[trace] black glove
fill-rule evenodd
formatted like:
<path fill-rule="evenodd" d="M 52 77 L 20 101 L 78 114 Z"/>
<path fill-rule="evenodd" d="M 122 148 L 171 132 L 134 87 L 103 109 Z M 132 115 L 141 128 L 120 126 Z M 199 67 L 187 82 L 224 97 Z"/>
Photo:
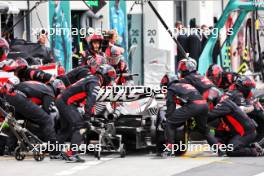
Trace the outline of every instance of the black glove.
<path fill-rule="evenodd" d="M 90 121 L 92 116 L 90 113 L 85 113 L 83 116 L 84 121 Z"/>
<path fill-rule="evenodd" d="M 91 129 L 92 125 L 90 121 L 84 121 L 84 128 L 86 128 L 89 132 Z"/>

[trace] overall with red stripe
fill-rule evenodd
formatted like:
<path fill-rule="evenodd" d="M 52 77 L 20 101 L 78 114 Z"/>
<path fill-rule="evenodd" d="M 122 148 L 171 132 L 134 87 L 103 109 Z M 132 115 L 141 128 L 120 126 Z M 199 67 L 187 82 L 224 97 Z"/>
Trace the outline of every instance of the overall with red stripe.
<path fill-rule="evenodd" d="M 221 119 L 224 123 L 226 125 L 225 130 L 226 134 L 225 137 L 229 136 L 228 137 L 224 142 L 228 144 L 232 144 L 233 146 L 233 150 L 226 153 L 230 156 L 257 156 L 258 154 L 255 150 L 254 148 L 250 148 L 248 144 L 253 143 L 256 137 L 256 128 L 254 122 L 248 116 L 245 112 L 240 109 L 240 108 L 228 94 L 225 94 L 220 101 L 215 107 L 215 108 L 208 113 L 208 122 L 215 121 L 213 120 Z"/>
<path fill-rule="evenodd" d="M 253 111 L 248 113 L 248 116 L 252 119 L 257 123 L 257 137 L 256 141 L 259 141 L 263 139 L 264 137 L 264 110 L 262 106 L 259 101 L 256 101 L 253 95 L 253 94 L 252 90 L 245 91 L 244 93 L 240 90 L 238 90 L 237 86 L 234 84 L 229 87 L 229 91 L 230 90 L 228 93 L 230 97 L 231 96 L 235 103 L 239 106 L 246 106 L 244 107 L 250 106 L 248 107 L 253 106 L 254 108 L 254 110 Z"/>
<path fill-rule="evenodd" d="M 105 54 L 102 52 L 96 52 L 92 50 L 89 49 L 85 51 L 83 55 L 83 58 L 81 66 L 88 65 L 92 68 L 90 69 L 94 69 L 93 67 L 97 65 L 106 64 Z M 90 70 L 93 72 L 96 70 Z"/>
<path fill-rule="evenodd" d="M 217 144 L 217 140 L 213 136 L 209 134 L 209 129 L 207 126 L 207 121 L 206 116 L 208 112 L 208 105 L 199 92 L 192 85 L 183 83 L 171 83 L 168 87 L 167 97 L 166 104 L 167 108 L 166 115 L 167 122 L 166 126 L 166 130 L 168 142 L 173 144 L 175 142 L 174 140 L 175 132 L 176 128 L 184 124 L 190 118 L 194 117 L 197 125 L 196 126 L 197 130 L 206 138 L 209 144 Z M 176 104 L 180 104 L 181 106 L 180 108 L 176 109 Z"/>
<path fill-rule="evenodd" d="M 77 105 L 86 101 L 86 105 L 85 108 L 86 112 L 91 112 L 94 105 L 96 101 L 97 94 L 100 88 L 100 80 L 97 76 L 91 75 L 89 75 L 85 78 L 83 78 L 68 87 L 67 88 L 63 93 L 58 96 L 58 99 L 61 99 L 68 105 L 76 104 Z"/>
<path fill-rule="evenodd" d="M 50 112 L 49 108 L 51 103 L 54 102 L 55 96 L 53 89 L 49 86 L 43 83 L 36 81 L 24 81 L 26 82 L 21 82 L 21 83 L 15 86 L 15 89 L 25 94 L 26 97 L 34 103 L 38 105 L 42 105 L 42 107 L 47 113 L 51 113 Z"/>
<path fill-rule="evenodd" d="M 255 131 L 256 129 L 253 121 L 248 116 L 245 112 L 243 112 L 235 102 L 236 100 L 235 100 L 227 94 L 224 94 L 220 102 L 216 105 L 214 109 L 208 113 L 208 121 L 212 121 L 218 118 L 223 118 L 224 122 L 228 125 L 231 134 L 236 135 L 244 136 Z"/>
<path fill-rule="evenodd" d="M 198 90 L 205 100 L 207 100 L 210 95 L 209 96 L 210 90 L 211 88 L 216 86 L 207 78 L 208 77 L 203 76 L 196 72 L 190 72 L 192 73 L 188 73 L 184 78 L 180 80 L 180 82 L 188 84 L 190 84 L 196 88 Z"/>
<path fill-rule="evenodd" d="M 50 111 L 49 107 L 54 100 L 54 93 L 52 88 L 43 83 L 35 81 L 26 81 L 16 85 L 12 88 L 3 92 L 2 91 L 3 95 L 6 99 L 9 104 L 15 107 L 16 117 L 28 120 L 40 126 L 39 130 L 40 136 L 44 136 L 43 141 L 49 141 L 52 143 L 56 143 L 56 135 L 54 127 L 54 123 L 52 118 L 49 113 Z M 42 105 L 42 107 L 39 106 Z"/>
<path fill-rule="evenodd" d="M 56 101 L 56 105 L 59 111 L 61 116 L 60 121 L 61 119 L 61 128 L 58 133 L 58 139 L 60 143 L 64 143 L 67 138 L 70 137 L 72 145 L 80 145 L 82 140 L 82 136 L 80 133 L 80 129 L 84 127 L 85 123 L 84 120 L 85 120 L 79 112 L 77 108 L 79 107 L 81 103 L 85 102 L 85 108 L 86 114 L 85 116 L 89 118 L 93 112 L 93 110 L 95 105 L 98 92 L 100 88 L 101 84 L 100 78 L 94 75 L 90 75 L 78 81 L 67 88 L 63 93 L 59 95 Z"/>
<path fill-rule="evenodd" d="M 62 80 L 66 87 L 70 86 L 70 85 L 75 83 L 81 79 L 86 77 L 87 76 L 91 74 L 90 70 L 90 66 L 86 65 L 82 65 L 84 66 L 80 66 L 75 68 L 69 72 L 65 75 L 61 75 L 57 77 L 58 79 Z"/>
<path fill-rule="evenodd" d="M 34 68 L 30 68 L 26 60 L 22 58 L 17 58 L 16 60 L 12 59 L 7 59 L 0 62 L 0 69 L 7 72 L 14 72 L 15 75 L 22 81 L 32 80 L 39 81 L 45 83 L 49 82 L 53 75 L 46 73 L 42 70 Z M 49 66 L 40 66 L 39 68 L 46 69 L 44 68 Z M 52 67 L 54 67 L 53 65 Z"/>

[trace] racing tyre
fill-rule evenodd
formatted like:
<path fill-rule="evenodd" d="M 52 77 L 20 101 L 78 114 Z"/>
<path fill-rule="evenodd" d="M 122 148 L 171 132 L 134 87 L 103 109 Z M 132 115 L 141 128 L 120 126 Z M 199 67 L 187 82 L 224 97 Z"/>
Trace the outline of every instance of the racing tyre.
<path fill-rule="evenodd" d="M 25 155 L 26 154 L 22 153 L 21 147 L 19 145 L 17 148 L 16 146 L 15 153 L 15 158 L 17 161 L 21 161 L 25 159 Z"/>
<path fill-rule="evenodd" d="M 35 153 L 34 151 L 33 156 L 36 161 L 43 161 L 45 156 L 44 153 L 36 152 Z"/>

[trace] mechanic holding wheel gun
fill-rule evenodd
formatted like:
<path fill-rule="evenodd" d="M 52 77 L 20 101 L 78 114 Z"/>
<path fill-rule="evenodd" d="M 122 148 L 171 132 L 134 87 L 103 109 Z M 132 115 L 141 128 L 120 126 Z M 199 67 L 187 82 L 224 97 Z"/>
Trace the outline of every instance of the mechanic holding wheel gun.
<path fill-rule="evenodd" d="M 68 162 L 86 162 L 78 155 L 78 151 L 73 149 L 77 146 L 81 145 L 82 139 L 82 135 L 79 129 L 87 128 L 87 123 L 86 125 L 85 120 L 89 120 L 93 113 L 96 102 L 97 95 L 99 90 L 101 86 L 107 86 L 110 82 L 116 78 L 116 71 L 112 66 L 108 65 L 101 65 L 96 71 L 95 75 L 89 75 L 68 87 L 63 93 L 59 95 L 56 101 L 56 105 L 59 111 L 61 116 L 60 121 L 61 119 L 61 128 L 58 134 L 58 140 L 62 145 L 69 136 L 71 139 L 71 152 L 73 153 L 68 156 Z M 85 109 L 86 113 L 83 118 L 78 110 L 79 104 L 85 102 Z"/>
<path fill-rule="evenodd" d="M 215 64 L 211 65 L 210 65 L 206 73 L 207 77 L 214 82 L 215 85 L 222 89 L 229 91 L 229 95 L 236 99 L 235 103 L 245 111 L 251 119 L 252 118 L 257 124 L 257 137 L 256 141 L 261 141 L 264 137 L 264 110 L 259 101 L 254 97 L 253 93 L 255 88 L 256 88 L 256 84 L 254 80 L 247 76 L 241 75 L 237 73 L 233 72 L 224 72 L 221 66 Z M 259 143 L 263 148 L 264 144 Z"/>
<path fill-rule="evenodd" d="M 263 156 L 264 153 L 262 148 L 260 147 L 258 143 L 254 143 L 257 134 L 256 131 L 256 127 L 254 121 L 248 117 L 248 116 L 236 103 L 237 99 L 228 92 L 221 97 L 214 101 L 219 103 L 214 107 L 215 108 L 208 113 L 208 122 L 210 122 L 221 119 L 218 127 L 216 130 L 216 136 L 224 143 L 228 145 L 232 144 L 232 150 L 227 150 L 226 153 L 229 156 Z"/>

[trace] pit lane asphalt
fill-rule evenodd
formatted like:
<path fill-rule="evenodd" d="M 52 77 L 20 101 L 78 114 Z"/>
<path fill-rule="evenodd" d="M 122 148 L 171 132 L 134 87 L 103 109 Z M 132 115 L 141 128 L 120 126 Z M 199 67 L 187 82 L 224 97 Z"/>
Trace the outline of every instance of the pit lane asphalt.
<path fill-rule="evenodd" d="M 1 175 L 16 176 L 73 176 L 140 176 L 208 176 L 221 176 L 225 175 L 232 176 L 251 176 L 259 174 L 264 174 L 264 157 L 253 158 L 243 157 L 236 158 L 222 157 L 218 157 L 214 154 L 210 152 L 199 152 L 195 151 L 189 152 L 185 155 L 180 157 L 169 157 L 159 158 L 155 156 L 156 155 L 145 151 L 141 151 L 128 154 L 125 158 L 120 158 L 118 154 L 105 154 L 99 161 L 91 155 L 82 156 L 86 159 L 86 163 L 67 163 L 64 161 L 52 161 L 47 157 L 41 162 L 37 162 L 30 157 L 27 158 L 23 161 L 17 161 L 12 157 L 0 157 L 0 167 Z"/>

